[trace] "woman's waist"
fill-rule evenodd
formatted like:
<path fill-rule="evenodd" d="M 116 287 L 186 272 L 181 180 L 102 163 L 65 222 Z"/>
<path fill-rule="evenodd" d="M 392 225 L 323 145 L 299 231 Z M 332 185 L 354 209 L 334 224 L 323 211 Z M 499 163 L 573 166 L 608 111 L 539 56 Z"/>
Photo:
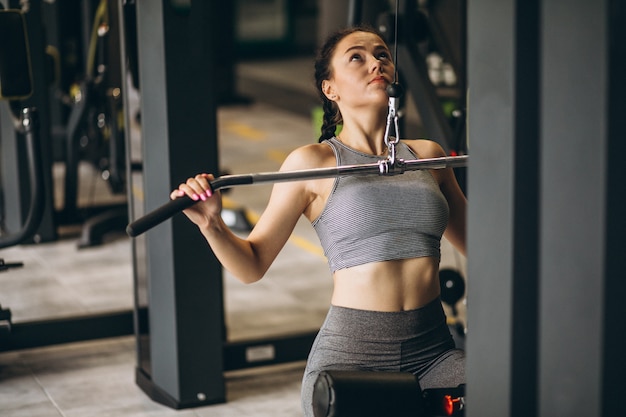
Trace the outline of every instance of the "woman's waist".
<path fill-rule="evenodd" d="M 440 299 L 436 298 L 427 304 L 417 309 L 391 312 L 367 310 L 331 305 L 326 319 L 322 327 L 322 332 L 363 340 L 389 340 L 402 341 L 441 333 L 442 337 L 447 337 L 448 332 L 445 315 Z"/>
<path fill-rule="evenodd" d="M 440 295 L 440 289 L 438 273 L 439 269 L 439 260 L 435 258 L 424 257 L 411 259 L 379 262 L 362 265 L 355 267 L 339 270 L 334 273 L 334 289 L 331 303 L 336 306 L 365 310 L 389 312 L 398 312 L 418 309 L 428 304 Z"/>

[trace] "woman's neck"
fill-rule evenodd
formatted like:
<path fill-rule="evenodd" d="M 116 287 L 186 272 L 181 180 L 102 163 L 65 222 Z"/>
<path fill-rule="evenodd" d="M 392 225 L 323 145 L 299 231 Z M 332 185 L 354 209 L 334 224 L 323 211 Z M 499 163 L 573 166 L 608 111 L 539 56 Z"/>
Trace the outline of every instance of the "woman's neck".
<path fill-rule="evenodd" d="M 365 109 L 361 109 L 349 112 L 342 112 L 343 122 L 343 127 L 338 137 L 341 142 L 354 149 L 370 154 L 377 155 L 384 154 L 386 150 L 384 142 L 384 138 L 386 118 L 386 108 L 369 108 L 372 110 Z"/>

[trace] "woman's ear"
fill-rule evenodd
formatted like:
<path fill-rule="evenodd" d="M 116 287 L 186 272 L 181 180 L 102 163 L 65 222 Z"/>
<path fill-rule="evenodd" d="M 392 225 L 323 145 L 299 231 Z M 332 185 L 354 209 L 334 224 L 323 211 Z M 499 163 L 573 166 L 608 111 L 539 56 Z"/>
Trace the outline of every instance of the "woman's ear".
<path fill-rule="evenodd" d="M 334 101 L 337 99 L 337 95 L 333 87 L 331 82 L 325 79 L 322 83 L 322 91 L 327 98 L 332 101 Z"/>

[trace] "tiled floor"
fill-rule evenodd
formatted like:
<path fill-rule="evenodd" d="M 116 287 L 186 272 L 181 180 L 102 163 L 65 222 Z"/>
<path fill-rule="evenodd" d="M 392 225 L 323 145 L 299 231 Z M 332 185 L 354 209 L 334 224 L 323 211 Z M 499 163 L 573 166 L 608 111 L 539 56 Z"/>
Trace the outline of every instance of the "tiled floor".
<path fill-rule="evenodd" d="M 231 372 L 226 375 L 227 393 L 227 403 L 178 411 L 152 402 L 134 383 L 134 341 L 132 336 L 114 339 L 79 343 L 25 351 L 0 354 L 0 414 L 4 417 L 36 417 L 65 416 L 69 417 L 108 416 L 142 417 L 189 416 L 205 417 L 212 416 L 232 417 L 253 416 L 298 416 L 300 407 L 299 387 L 303 366 L 301 362 L 264 369 Z"/>
<path fill-rule="evenodd" d="M 0 353 L 0 417 L 73 416 L 274 416 L 300 416 L 299 388 L 304 362 L 226 373 L 227 403 L 179 411 L 154 403 L 134 383 L 135 345 L 132 335 L 118 338 Z M 0 275 L 0 305 L 12 310 L 14 323 L 119 310 L 131 309 L 133 297 L 130 241 L 123 233 L 108 235 L 104 245 L 78 250 L 74 236 L 53 243 L 9 248 L 0 252 L 0 257 L 10 261 L 23 261 L 25 266 Z M 317 140 L 306 108 L 315 101 L 311 83 L 301 74 L 310 72 L 312 59 L 306 57 L 295 61 L 243 64 L 239 67 L 241 92 L 245 96 L 254 84 L 280 87 L 286 98 L 297 92 L 304 97 L 295 111 L 285 111 L 285 101 L 255 100 L 252 104 L 226 106 L 218 110 L 220 160 L 223 167 L 233 174 L 276 170 L 287 153 L 294 147 Z M 299 223 L 293 237 L 263 281 L 246 287 L 224 273 L 226 320 L 229 338 L 233 340 L 275 335 L 316 329 L 323 319 L 329 302 L 331 281 L 312 228 L 304 221 Z M 271 185 L 233 188 L 226 196 L 228 204 L 246 209 L 252 217 L 262 213 Z M 465 270 L 465 261 L 443 242 L 442 266 Z M 92 185 L 100 180 L 84 166 L 82 176 L 93 180 L 84 182 Z M 97 195 L 106 199 L 106 187 L 100 187 Z M 278 74 L 298 74 L 296 79 Z"/>

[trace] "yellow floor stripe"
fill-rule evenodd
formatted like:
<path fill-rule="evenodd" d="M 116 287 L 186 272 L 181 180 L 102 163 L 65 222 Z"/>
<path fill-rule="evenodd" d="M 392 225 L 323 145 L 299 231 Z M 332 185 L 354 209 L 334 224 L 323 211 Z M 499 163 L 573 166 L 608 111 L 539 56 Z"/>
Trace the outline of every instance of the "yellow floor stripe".
<path fill-rule="evenodd" d="M 143 201 L 144 197 L 143 189 L 141 187 L 134 185 L 132 188 L 132 192 L 133 196 L 142 201 Z"/>
<path fill-rule="evenodd" d="M 286 158 L 288 154 L 286 152 L 278 150 L 269 150 L 265 153 L 268 159 L 279 163 L 280 164 L 282 164 Z"/>
<path fill-rule="evenodd" d="M 236 134 L 247 140 L 256 141 L 261 141 L 265 140 L 267 136 L 266 132 L 256 129 L 244 124 L 233 122 L 225 122 L 224 129 L 229 132 Z"/>
<path fill-rule="evenodd" d="M 222 204 L 223 208 L 231 210 L 233 210 L 239 207 L 233 200 L 223 195 L 222 196 Z"/>
<path fill-rule="evenodd" d="M 302 237 L 295 234 L 292 234 L 289 239 L 289 242 L 302 249 L 312 254 L 320 257 L 325 260 L 326 259 L 322 249 L 319 245 L 313 243 Z M 259 218 L 259 214 L 253 211 L 246 209 L 245 212 L 246 217 L 252 226 L 257 223 Z M 229 209 L 234 209 L 238 207 L 238 206 L 233 200 L 223 196 L 223 207 Z"/>
<path fill-rule="evenodd" d="M 326 260 L 323 250 L 319 245 L 314 244 L 303 238 L 294 234 L 292 234 L 289 241 L 298 247 L 306 251 L 322 258 Z"/>

